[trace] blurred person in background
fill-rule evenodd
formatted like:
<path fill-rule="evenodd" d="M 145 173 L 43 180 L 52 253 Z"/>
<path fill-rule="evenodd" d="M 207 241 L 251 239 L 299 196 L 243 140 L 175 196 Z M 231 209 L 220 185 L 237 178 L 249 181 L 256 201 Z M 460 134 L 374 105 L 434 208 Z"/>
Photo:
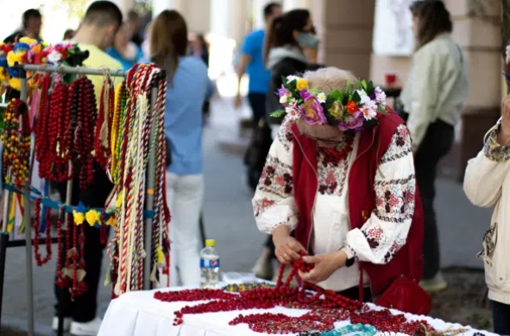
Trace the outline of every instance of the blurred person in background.
<path fill-rule="evenodd" d="M 200 33 L 198 34 L 192 34 L 192 38 L 190 40 L 190 49 L 189 54 L 192 56 L 200 58 L 203 60 L 207 67 L 209 67 L 209 44 L 206 40 L 204 34 Z"/>
<path fill-rule="evenodd" d="M 63 37 L 63 41 L 67 41 L 72 39 L 73 38 L 75 34 L 75 30 L 71 29 L 67 29 L 65 32 Z"/>
<path fill-rule="evenodd" d="M 247 73 L 249 77 L 248 99 L 253 113 L 253 128 L 257 127 L 259 120 L 266 116 L 265 105 L 266 95 L 268 91 L 270 78 L 270 72 L 265 69 L 263 58 L 263 50 L 266 32 L 262 29 L 256 30 L 247 35 L 243 43 L 241 57 L 237 70 L 238 78 L 238 83 L 237 94 L 234 101 L 234 105 L 237 109 L 242 105 L 241 88 L 241 81 L 244 74 Z M 264 7 L 264 18 L 267 26 L 270 26 L 273 19 L 281 15 L 282 11 L 281 5 L 274 3 L 270 3 Z"/>
<path fill-rule="evenodd" d="M 438 231 L 434 207 L 436 170 L 439 162 L 450 150 L 454 141 L 454 128 L 459 119 L 461 110 L 467 98 L 469 90 L 469 77 L 467 64 L 462 49 L 451 39 L 452 25 L 450 14 L 441 0 L 416 1 L 410 7 L 413 18 L 413 29 L 417 46 L 413 59 L 411 72 L 401 95 L 404 110 L 400 114 L 406 120 L 413 142 L 413 151 L 415 155 L 416 175 L 422 198 L 425 218 L 424 231 L 424 270 L 421 285 L 427 292 L 442 291 L 448 286 L 440 271 L 440 255 Z"/>
<path fill-rule="evenodd" d="M 267 92 L 266 103 L 266 120 L 270 121 L 273 132 L 273 139 L 277 133 L 283 118 L 274 118 L 270 116 L 271 113 L 282 108 L 276 95 L 277 90 L 282 86 L 282 77 L 286 77 L 290 75 L 302 74 L 308 70 L 314 70 L 320 68 L 317 64 L 317 56 L 319 40 L 315 35 L 315 31 L 309 11 L 304 9 L 296 9 L 283 14 L 283 15 L 272 20 L 266 39 L 266 43 L 264 47 L 264 53 L 265 67 L 271 71 L 269 88 Z M 265 246 L 254 268 L 255 274 L 262 278 L 272 278 L 274 274 L 274 270 L 272 264 L 275 254 L 275 248 L 272 237 L 268 236 Z"/>
<path fill-rule="evenodd" d="M 151 60 L 159 66 L 166 70 L 168 83 L 166 97 L 165 130 L 169 145 L 171 161 L 167 169 L 167 194 L 169 207 L 172 212 L 172 224 L 170 228 L 171 252 L 170 281 L 172 286 L 192 286 L 200 283 L 199 230 L 199 218 L 203 202 L 204 184 L 202 162 L 202 147 L 203 119 L 202 108 L 204 101 L 210 98 L 214 92 L 214 86 L 208 75 L 207 67 L 202 60 L 188 55 L 188 34 L 187 25 L 181 14 L 174 10 L 164 10 L 152 23 L 150 39 Z"/>
<path fill-rule="evenodd" d="M 144 40 L 143 34 L 144 35 L 144 26 L 142 17 L 134 10 L 132 10 L 128 12 L 127 17 L 127 23 L 131 26 L 132 30 L 132 35 L 130 39 L 134 43 L 135 43 L 140 49 Z"/>
<path fill-rule="evenodd" d="M 14 43 L 22 37 L 28 37 L 39 41 L 43 41 L 40 36 L 42 25 L 42 16 L 38 9 L 29 9 L 23 13 L 22 18 L 22 28 L 16 31 L 4 39 L 3 43 Z"/>
<path fill-rule="evenodd" d="M 314 25 L 309 11 L 305 9 L 297 9 L 285 13 L 281 16 L 273 20 L 272 24 L 267 35 L 264 53 L 265 67 L 271 71 L 271 77 L 268 95 L 266 101 L 266 112 L 268 115 L 282 107 L 275 93 L 282 86 L 282 77 L 293 75 L 301 74 L 308 70 L 314 70 L 318 69 L 317 60 L 319 40 L 316 36 Z M 282 118 L 278 118 L 268 117 L 271 123 L 278 125 L 282 123 Z M 277 130 L 280 127 L 272 127 Z"/>
<path fill-rule="evenodd" d="M 475 205 L 481 207 L 495 207 L 489 228 L 483 238 L 483 249 L 477 256 L 484 261 L 486 282 L 489 289 L 488 296 L 492 303 L 494 329 L 495 333 L 502 335 L 510 335 L 510 262 L 508 258 L 510 254 L 510 149 L 510 94 L 502 102 L 502 117 L 497 124 L 486 134 L 484 147 L 477 157 L 469 161 L 464 180 L 464 190 L 469 200 Z"/>
<path fill-rule="evenodd" d="M 197 34 L 191 34 L 190 42 L 189 55 L 195 57 L 202 59 L 205 64 L 209 69 L 209 44 L 202 33 Z M 204 124 L 206 124 L 210 114 L 210 100 L 205 100 L 203 107 L 204 120 Z"/>
<path fill-rule="evenodd" d="M 115 36 L 113 47 L 108 49 L 107 53 L 122 64 L 124 70 L 128 70 L 141 60 L 143 58 L 143 54 L 141 48 L 130 40 L 133 34 L 133 28 L 129 22 L 125 22 L 118 31 Z"/>

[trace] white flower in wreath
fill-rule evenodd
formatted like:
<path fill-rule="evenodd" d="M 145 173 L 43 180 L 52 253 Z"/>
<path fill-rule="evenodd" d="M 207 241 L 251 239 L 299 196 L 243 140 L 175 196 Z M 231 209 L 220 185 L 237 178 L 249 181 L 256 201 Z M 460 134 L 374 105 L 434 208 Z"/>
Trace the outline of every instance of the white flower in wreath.
<path fill-rule="evenodd" d="M 366 104 L 368 102 L 372 100 L 370 98 L 364 90 L 357 90 L 358 95 L 359 95 L 361 100 L 360 101 L 360 105 Z"/>
<path fill-rule="evenodd" d="M 326 103 L 326 94 L 323 92 L 319 92 L 321 93 L 318 93 L 316 97 L 317 97 L 317 100 L 321 103 Z"/>
<path fill-rule="evenodd" d="M 55 64 L 59 62 L 62 58 L 62 54 L 55 50 L 54 50 L 47 56 L 47 60 L 51 63 Z"/>
<path fill-rule="evenodd" d="M 300 116 L 299 111 L 297 107 L 297 103 L 296 99 L 292 99 L 289 103 L 287 107 L 285 107 L 285 110 L 288 115 L 290 115 L 291 120 L 295 120 L 299 119 Z"/>
<path fill-rule="evenodd" d="M 365 120 L 370 120 L 376 117 L 377 115 L 377 106 L 375 102 L 369 99 L 369 101 L 363 104 L 360 109 L 364 116 Z"/>
<path fill-rule="evenodd" d="M 292 75 L 290 75 L 286 77 L 288 83 L 292 82 L 292 81 L 300 79 L 299 78 L 299 77 Z"/>

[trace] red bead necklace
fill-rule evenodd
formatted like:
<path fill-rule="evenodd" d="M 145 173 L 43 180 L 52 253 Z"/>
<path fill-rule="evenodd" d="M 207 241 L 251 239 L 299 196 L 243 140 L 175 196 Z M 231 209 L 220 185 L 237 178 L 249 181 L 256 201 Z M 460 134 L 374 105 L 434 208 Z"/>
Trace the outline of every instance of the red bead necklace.
<path fill-rule="evenodd" d="M 429 325 L 428 322 L 422 320 L 416 321 L 407 321 L 407 318 L 402 314 L 393 315 L 388 308 L 382 310 L 374 310 L 359 312 L 352 312 L 350 319 L 352 324 L 359 324 L 357 323 L 372 325 L 380 332 L 397 332 L 412 335 L 420 328 L 425 327 L 430 332 L 434 331 L 434 328 Z"/>
<path fill-rule="evenodd" d="M 154 296 L 156 299 L 167 302 L 184 301 L 199 301 L 207 299 L 219 299 L 219 301 L 213 301 L 193 306 L 187 306 L 176 312 L 175 313 L 176 318 L 173 324 L 178 325 L 183 322 L 183 316 L 187 314 L 196 314 L 212 312 L 228 311 L 252 309 L 265 309 L 272 308 L 278 305 L 288 305 L 295 302 L 302 306 L 321 308 L 340 308 L 346 311 L 354 311 L 360 309 L 363 305 L 362 303 L 348 299 L 329 290 L 325 291 L 314 285 L 304 282 L 301 288 L 295 287 L 290 287 L 291 280 L 297 276 L 298 269 L 308 273 L 315 265 L 306 263 L 301 259 L 292 264 L 292 269 L 286 281 L 282 286 L 283 271 L 286 265 L 281 266 L 276 288 L 256 288 L 241 292 L 238 296 L 220 291 L 209 291 L 198 289 L 168 293 L 156 292 Z M 282 330 L 293 330 L 292 323 L 288 323 Z M 306 291 L 307 287 L 317 292 L 313 293 Z"/>
<path fill-rule="evenodd" d="M 35 213 L 33 225 L 35 239 L 34 244 L 34 254 L 36 261 L 37 266 L 41 266 L 47 263 L 51 259 L 52 253 L 51 228 L 51 211 L 50 207 L 46 208 L 45 216 L 46 226 L 45 230 L 46 238 L 45 242 L 46 244 L 46 255 L 43 259 L 39 251 L 40 228 L 41 220 L 41 198 L 36 198 L 34 209 Z"/>
<path fill-rule="evenodd" d="M 111 128 L 113 113 L 114 95 L 114 91 L 111 79 L 108 78 L 104 80 L 101 92 L 100 104 L 95 132 L 94 142 L 95 158 L 102 168 L 102 169 L 106 169 L 111 153 L 110 145 L 111 143 Z"/>

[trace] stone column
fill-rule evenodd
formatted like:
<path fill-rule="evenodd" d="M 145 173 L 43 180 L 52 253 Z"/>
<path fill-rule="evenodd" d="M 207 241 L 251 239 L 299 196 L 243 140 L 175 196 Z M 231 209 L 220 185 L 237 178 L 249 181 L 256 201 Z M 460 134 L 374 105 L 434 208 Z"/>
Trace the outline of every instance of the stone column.
<path fill-rule="evenodd" d="M 357 76 L 363 78 L 369 78 L 370 72 L 370 61 L 372 49 L 372 42 L 375 0 L 360 0 L 356 1 L 346 0 L 323 0 L 310 2 L 312 14 L 321 42 L 321 55 L 320 59 L 324 64 L 351 71 Z"/>
<path fill-rule="evenodd" d="M 501 3 L 497 0 L 444 0 L 451 14 L 454 25 L 453 38 L 463 49 L 469 65 L 470 79 L 470 93 L 462 114 L 462 119 L 460 137 L 461 144 L 460 149 L 460 159 L 457 177 L 462 179 L 467 161 L 476 155 L 481 148 L 483 138 L 488 129 L 496 122 L 500 115 L 502 85 L 501 76 L 502 61 L 501 52 Z"/>

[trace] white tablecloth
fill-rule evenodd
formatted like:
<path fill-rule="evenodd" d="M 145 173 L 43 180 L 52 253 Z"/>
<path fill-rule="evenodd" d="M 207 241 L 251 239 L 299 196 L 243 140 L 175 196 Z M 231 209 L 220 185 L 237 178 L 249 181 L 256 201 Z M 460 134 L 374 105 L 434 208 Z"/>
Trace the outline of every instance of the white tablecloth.
<path fill-rule="evenodd" d="M 304 310 L 289 309 L 279 307 L 267 310 L 251 310 L 201 314 L 184 316 L 184 323 L 179 326 L 173 326 L 174 312 L 188 305 L 197 304 L 197 302 L 163 302 L 153 298 L 154 291 L 129 292 L 111 302 L 105 316 L 98 336 L 242 336 L 250 336 L 261 335 L 250 330 L 246 324 L 229 327 L 228 323 L 240 314 L 248 314 L 268 312 L 277 313 L 284 313 L 290 316 L 299 316 L 307 312 Z M 447 323 L 441 320 L 423 316 L 419 317 L 406 313 L 407 320 L 425 319 L 437 330 L 445 330 L 451 327 L 455 329 L 461 328 L 461 325 Z M 334 324 L 337 328 L 348 324 L 347 320 Z M 462 335 L 473 335 L 476 330 L 466 327 L 470 330 Z M 495 335 L 487 332 L 481 332 L 488 336 Z"/>

